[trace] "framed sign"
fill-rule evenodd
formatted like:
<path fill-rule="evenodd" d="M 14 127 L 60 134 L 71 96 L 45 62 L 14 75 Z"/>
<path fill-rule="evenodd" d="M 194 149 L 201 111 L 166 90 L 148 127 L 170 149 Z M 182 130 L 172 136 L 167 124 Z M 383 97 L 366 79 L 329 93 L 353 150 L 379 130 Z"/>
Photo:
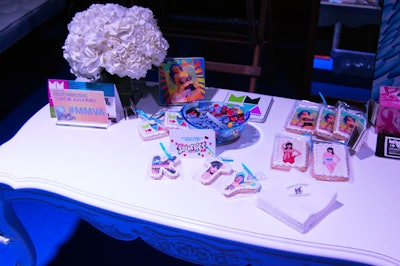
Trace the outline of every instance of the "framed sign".
<path fill-rule="evenodd" d="M 205 75 L 204 58 L 198 57 L 192 58 L 168 58 L 162 63 L 159 69 L 160 95 L 160 100 L 161 104 L 183 104 L 185 103 L 204 99 L 205 89 Z"/>
<path fill-rule="evenodd" d="M 106 110 L 106 114 L 108 115 L 108 119 L 113 122 L 118 122 L 124 117 L 124 113 L 119 95 L 114 84 L 110 83 L 106 83 L 86 82 L 66 80 L 52 79 L 48 79 L 48 97 L 50 108 L 50 113 L 51 117 L 56 117 L 56 111 L 54 107 L 54 100 L 51 91 L 59 90 L 61 91 L 66 90 L 70 90 L 85 91 L 86 95 L 90 91 L 97 91 L 103 93 L 103 100 L 105 104 Z M 88 100 L 80 99 L 84 101 L 82 104 L 89 104 Z M 95 96 L 90 93 L 89 93 L 91 98 Z M 76 98 L 71 98 L 72 100 Z M 78 101 L 78 98 L 75 100 Z"/>

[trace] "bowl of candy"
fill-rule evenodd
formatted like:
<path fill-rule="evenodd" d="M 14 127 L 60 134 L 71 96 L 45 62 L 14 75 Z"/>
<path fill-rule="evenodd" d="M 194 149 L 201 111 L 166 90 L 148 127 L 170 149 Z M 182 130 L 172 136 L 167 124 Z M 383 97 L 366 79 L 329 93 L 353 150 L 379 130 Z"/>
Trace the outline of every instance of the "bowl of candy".
<path fill-rule="evenodd" d="M 238 105 L 228 103 L 208 101 L 196 101 L 184 105 L 181 111 L 183 119 L 189 124 L 190 128 L 205 129 L 212 129 L 215 131 L 217 144 L 224 144 L 232 142 L 239 138 L 244 128 L 250 117 L 250 112 L 243 109 L 245 108 Z"/>

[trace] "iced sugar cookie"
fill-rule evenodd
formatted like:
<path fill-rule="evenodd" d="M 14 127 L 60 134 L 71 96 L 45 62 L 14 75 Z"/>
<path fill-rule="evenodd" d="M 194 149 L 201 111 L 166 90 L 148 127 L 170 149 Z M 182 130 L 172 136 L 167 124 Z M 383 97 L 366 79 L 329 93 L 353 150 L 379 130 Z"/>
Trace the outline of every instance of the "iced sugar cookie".
<path fill-rule="evenodd" d="M 308 133 L 313 135 L 314 132 L 319 111 L 319 105 L 311 102 L 302 101 L 296 103 L 293 109 L 288 118 L 288 121 L 286 125 L 286 130 L 290 132 L 301 134 Z"/>
<path fill-rule="evenodd" d="M 153 120 L 144 120 L 146 121 L 141 121 L 138 126 L 138 129 L 139 133 L 143 140 L 149 140 L 161 138 L 167 136 L 168 136 L 168 131 L 160 124 Z"/>
<path fill-rule="evenodd" d="M 155 155 L 152 159 L 150 172 L 150 176 L 154 179 L 158 180 L 163 178 L 164 176 L 172 179 L 176 179 L 179 175 L 179 171 L 178 171 L 177 167 L 180 163 L 180 159 L 175 156 L 169 157 L 164 158 L 159 155 Z"/>
<path fill-rule="evenodd" d="M 182 117 L 179 111 L 167 111 L 165 112 L 164 121 L 164 127 L 168 129 L 185 129 L 189 128 L 188 124 L 187 123 Z"/>
<path fill-rule="evenodd" d="M 333 133 L 333 129 L 335 121 L 336 112 L 336 108 L 332 106 L 327 106 L 325 107 L 321 107 L 317 121 L 317 123 L 315 131 L 317 136 L 328 139 L 332 139 L 334 137 Z"/>
<path fill-rule="evenodd" d="M 348 181 L 350 177 L 349 175 L 348 156 L 348 151 L 346 146 L 341 144 L 333 143 L 314 143 L 312 153 L 312 176 L 318 180 L 333 181 Z"/>
<path fill-rule="evenodd" d="M 272 156 L 271 166 L 273 169 L 288 170 L 292 168 L 296 168 L 302 171 L 306 171 L 308 167 L 309 149 L 308 143 L 305 139 L 299 138 L 295 138 L 284 136 L 276 136 L 274 143 L 274 146 Z"/>
<path fill-rule="evenodd" d="M 234 179 L 229 185 L 225 187 L 223 191 L 223 195 L 227 197 L 232 197 L 238 194 L 249 194 L 258 192 L 261 190 L 261 186 L 259 182 L 257 182 L 257 180 L 252 177 L 247 179 L 247 175 L 243 172 L 239 172 L 235 174 Z"/>
<path fill-rule="evenodd" d="M 230 164 L 222 162 L 221 160 L 217 159 L 212 159 L 214 160 L 209 160 L 206 164 L 206 169 L 201 175 L 199 178 L 200 182 L 205 185 L 209 185 L 213 183 L 220 175 L 226 175 L 231 173 L 232 171 Z"/>
<path fill-rule="evenodd" d="M 335 122 L 334 126 L 333 131 L 334 136 L 339 140 L 348 140 L 352 133 L 355 127 L 359 127 L 360 131 L 366 126 L 366 120 L 364 115 L 361 111 L 355 110 L 348 108 L 338 108 L 335 118 Z"/>

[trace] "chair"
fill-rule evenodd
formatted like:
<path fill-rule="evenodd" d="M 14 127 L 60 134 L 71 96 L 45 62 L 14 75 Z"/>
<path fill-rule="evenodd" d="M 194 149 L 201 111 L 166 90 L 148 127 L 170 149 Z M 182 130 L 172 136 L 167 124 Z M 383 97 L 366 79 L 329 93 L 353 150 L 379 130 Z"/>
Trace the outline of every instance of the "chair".
<path fill-rule="evenodd" d="M 156 6 L 149 6 L 149 3 L 143 3 L 153 10 L 163 33 L 169 41 L 175 38 L 185 38 L 193 41 L 198 40 L 213 42 L 222 42 L 228 44 L 245 44 L 251 51 L 251 57 L 246 63 L 240 62 L 234 62 L 234 58 L 238 55 L 232 55 L 232 61 L 228 61 L 211 60 L 211 58 L 205 58 L 205 71 L 222 72 L 230 74 L 248 76 L 250 79 L 248 90 L 255 93 L 256 87 L 256 81 L 262 74 L 261 58 L 262 54 L 262 47 L 265 41 L 265 34 L 268 14 L 269 0 L 221 1 L 215 1 L 205 0 L 193 5 L 186 5 L 187 1 L 173 0 L 168 1 L 158 1 Z"/>

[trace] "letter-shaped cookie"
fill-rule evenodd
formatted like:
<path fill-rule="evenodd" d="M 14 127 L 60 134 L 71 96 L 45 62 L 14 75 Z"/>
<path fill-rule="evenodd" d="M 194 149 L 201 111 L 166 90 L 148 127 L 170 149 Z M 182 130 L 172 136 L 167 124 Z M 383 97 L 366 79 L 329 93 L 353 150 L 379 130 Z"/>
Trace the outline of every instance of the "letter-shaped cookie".
<path fill-rule="evenodd" d="M 243 172 L 237 172 L 235 176 L 233 181 L 227 186 L 225 188 L 223 192 L 224 196 L 229 197 L 230 197 L 234 196 L 238 194 L 251 193 L 255 193 L 261 190 L 261 185 L 253 178 L 247 178 L 247 175 Z"/>
<path fill-rule="evenodd" d="M 231 166 L 227 163 L 225 163 L 217 159 L 216 159 L 209 161 L 206 165 L 206 171 L 201 175 L 199 179 L 202 184 L 205 185 L 209 185 L 213 183 L 220 175 L 223 175 L 230 174 L 232 170 Z"/>
<path fill-rule="evenodd" d="M 152 160 L 151 167 L 150 176 L 154 179 L 158 180 L 162 178 L 164 176 L 166 176 L 172 179 L 176 179 L 179 175 L 179 173 L 177 170 L 177 166 L 180 162 L 180 159 L 175 156 L 174 156 L 170 158 L 162 159 L 160 155 L 155 155 Z"/>

